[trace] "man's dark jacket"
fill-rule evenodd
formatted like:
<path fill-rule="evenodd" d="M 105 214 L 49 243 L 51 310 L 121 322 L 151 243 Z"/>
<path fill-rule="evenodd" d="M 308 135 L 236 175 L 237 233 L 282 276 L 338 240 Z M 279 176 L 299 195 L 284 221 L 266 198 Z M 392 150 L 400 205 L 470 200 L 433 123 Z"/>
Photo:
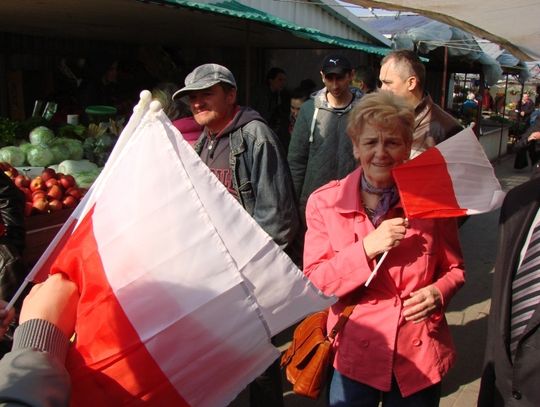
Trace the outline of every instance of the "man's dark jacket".
<path fill-rule="evenodd" d="M 230 152 L 229 163 L 232 171 L 233 185 L 242 206 L 282 249 L 286 249 L 296 239 L 300 226 L 299 214 L 294 196 L 294 191 L 290 171 L 283 151 L 276 136 L 257 112 L 249 108 L 241 108 L 227 130 L 220 137 L 229 137 Z M 194 147 L 196 152 L 200 155 L 207 136 L 206 128 Z"/>
<path fill-rule="evenodd" d="M 523 336 L 518 345 L 514 363 L 511 361 L 509 349 L 510 333 L 511 288 L 513 275 L 517 268 L 521 251 L 534 218 L 540 206 L 540 178 L 535 178 L 510 191 L 504 201 L 500 216 L 499 227 L 498 255 L 494 272 L 491 309 L 488 322 L 488 335 L 484 366 L 478 403 L 480 407 L 516 406 L 525 407 L 540 407 L 540 304 L 536 309 Z"/>

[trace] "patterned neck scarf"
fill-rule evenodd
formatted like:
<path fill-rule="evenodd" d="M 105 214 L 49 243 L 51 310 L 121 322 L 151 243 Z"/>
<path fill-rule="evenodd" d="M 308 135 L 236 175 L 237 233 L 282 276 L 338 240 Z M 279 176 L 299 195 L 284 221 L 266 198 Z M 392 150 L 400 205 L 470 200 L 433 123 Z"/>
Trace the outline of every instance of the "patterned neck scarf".
<path fill-rule="evenodd" d="M 380 196 L 380 198 L 376 208 L 371 214 L 370 218 L 374 226 L 377 227 L 382 221 L 384 217 L 391 207 L 397 203 L 399 199 L 399 195 L 395 186 L 388 187 L 384 188 L 378 188 L 370 184 L 365 177 L 364 173 L 362 173 L 361 182 L 361 189 L 366 192 Z"/>

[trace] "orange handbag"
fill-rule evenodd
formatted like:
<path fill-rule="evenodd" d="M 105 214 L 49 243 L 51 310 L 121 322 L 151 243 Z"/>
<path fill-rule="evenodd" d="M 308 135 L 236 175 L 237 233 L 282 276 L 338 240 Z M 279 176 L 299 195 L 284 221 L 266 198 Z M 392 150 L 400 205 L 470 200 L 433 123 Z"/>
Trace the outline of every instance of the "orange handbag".
<path fill-rule="evenodd" d="M 327 374 L 333 359 L 332 343 L 337 334 L 343 327 L 356 305 L 350 305 L 345 308 L 331 332 L 327 334 L 326 329 L 328 310 L 318 312 L 310 315 L 299 324 L 294 331 L 292 343 L 282 356 L 281 361 L 281 367 L 285 369 L 287 379 L 293 386 L 293 393 L 313 399 L 317 399 L 326 384 Z"/>

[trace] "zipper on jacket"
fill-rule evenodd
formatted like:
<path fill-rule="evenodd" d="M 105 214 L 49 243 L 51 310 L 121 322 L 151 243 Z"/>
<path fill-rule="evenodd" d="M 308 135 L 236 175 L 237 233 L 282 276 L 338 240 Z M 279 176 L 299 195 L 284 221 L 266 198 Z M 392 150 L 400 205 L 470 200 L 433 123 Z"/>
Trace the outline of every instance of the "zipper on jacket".
<path fill-rule="evenodd" d="M 207 148 L 209 151 L 209 158 L 212 159 L 213 159 L 215 148 L 214 144 L 218 144 L 214 142 L 216 142 L 217 138 L 216 136 L 209 136 L 208 139 L 209 139 Z"/>

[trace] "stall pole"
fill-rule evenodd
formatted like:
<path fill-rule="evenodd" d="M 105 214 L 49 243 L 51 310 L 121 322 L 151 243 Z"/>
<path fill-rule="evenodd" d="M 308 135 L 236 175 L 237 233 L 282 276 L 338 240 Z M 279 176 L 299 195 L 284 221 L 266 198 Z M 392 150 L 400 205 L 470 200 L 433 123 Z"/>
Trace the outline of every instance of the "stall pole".
<path fill-rule="evenodd" d="M 251 90 L 251 66 L 250 61 L 251 61 L 250 30 L 251 26 L 248 20 L 246 25 L 245 50 L 245 97 L 246 105 L 250 105 L 251 101 L 250 100 L 251 94 L 250 96 Z"/>
<path fill-rule="evenodd" d="M 448 55 L 448 47 L 444 45 L 444 63 L 442 79 L 441 94 L 441 102 L 440 104 L 442 108 L 446 110 L 446 89 L 447 85 Z"/>
<path fill-rule="evenodd" d="M 482 112 L 482 103 L 479 103 L 477 107 L 476 116 L 476 120 L 475 133 L 478 139 L 479 137 L 481 132 Z M 484 80 L 485 78 L 483 72 L 480 72 L 479 81 L 480 82 L 479 93 L 483 97 L 484 88 L 485 88 L 484 84 Z"/>
<path fill-rule="evenodd" d="M 502 143 L 503 134 L 504 130 L 504 123 L 506 104 L 506 96 L 508 85 L 508 73 L 506 73 L 505 88 L 503 101 L 502 114 L 501 125 L 499 146 L 498 157 L 499 158 L 501 157 Z"/>

